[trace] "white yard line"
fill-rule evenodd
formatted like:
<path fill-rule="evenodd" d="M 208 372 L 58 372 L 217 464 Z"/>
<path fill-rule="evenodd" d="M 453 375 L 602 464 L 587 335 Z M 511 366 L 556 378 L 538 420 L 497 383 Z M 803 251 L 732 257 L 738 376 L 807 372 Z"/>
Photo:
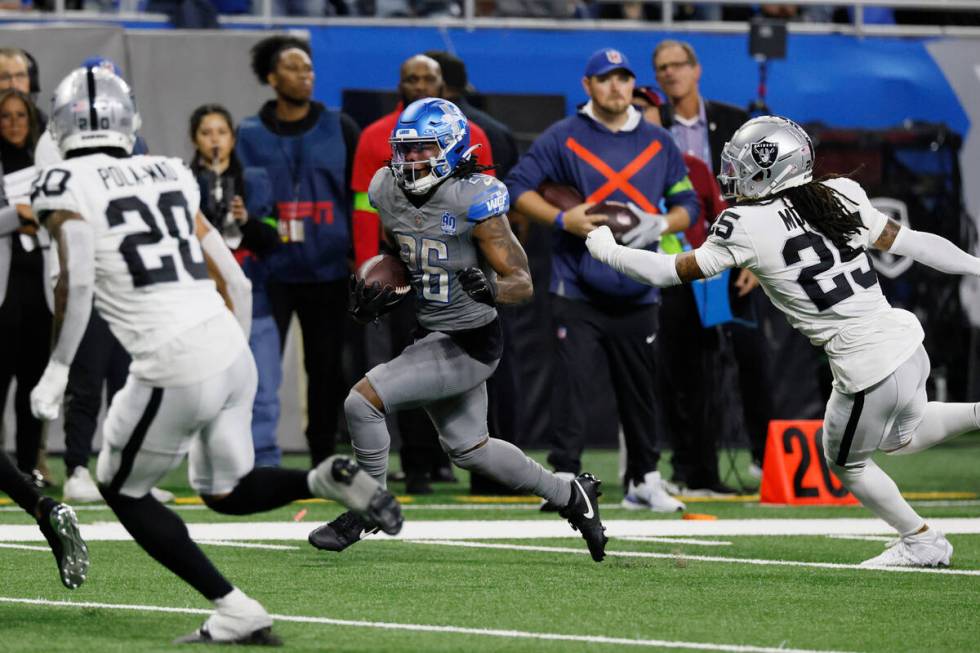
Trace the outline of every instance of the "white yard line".
<path fill-rule="evenodd" d="M 235 541 L 215 540 L 202 540 L 196 540 L 197 544 L 202 544 L 218 546 L 242 548 L 276 550 L 299 550 L 300 547 L 288 545 L 283 545 L 269 544 L 250 542 Z"/>
<path fill-rule="evenodd" d="M 890 529 L 883 521 L 873 519 L 763 519 L 702 521 L 670 519 L 605 520 L 609 537 L 687 537 L 696 538 L 742 536 L 833 535 L 890 535 Z M 398 538 L 412 540 L 467 540 L 579 538 L 564 519 L 521 520 L 408 520 Z M 187 523 L 191 536 L 197 540 L 247 541 L 305 541 L 315 522 L 242 522 L 227 523 Z M 130 541 L 130 536 L 117 521 L 98 521 L 81 525 L 82 536 L 89 541 Z M 930 519 L 929 524 L 947 534 L 980 534 L 980 518 Z M 37 525 L 0 525 L 0 542 L 44 542 Z M 381 534 L 369 538 L 375 541 L 393 539 Z"/>
<path fill-rule="evenodd" d="M 864 567 L 854 564 L 829 563 L 709 556 L 682 554 L 626 551 L 607 551 L 605 555 L 613 557 L 627 557 L 650 558 L 692 561 L 734 563 L 767 566 L 784 566 L 871 571 L 904 572 L 980 576 L 980 570 L 968 570 L 921 568 L 875 567 Z M 581 554 L 589 554 L 586 548 L 573 548 L 503 544 L 441 540 L 439 541 L 417 541 L 413 543 L 444 546 L 537 552 Z"/>
<path fill-rule="evenodd" d="M 712 540 L 705 540 L 685 538 L 645 536 L 627 536 L 618 538 L 618 539 L 630 541 L 666 543 L 673 544 L 685 544 L 697 546 L 706 546 L 710 547 L 723 546 L 731 546 L 732 542 L 728 541 Z"/>
<path fill-rule="evenodd" d="M 578 642 L 582 643 L 655 648 L 667 648 L 745 653 L 840 653 L 831 651 L 748 645 L 647 639 L 634 639 L 615 637 L 533 632 L 516 630 L 473 628 L 441 625 L 414 624 L 334 619 L 330 618 L 273 614 L 272 619 L 279 621 L 389 630 L 467 635 L 513 639 Z M 113 604 L 90 602 L 55 601 L 9 597 L 0 597 L 0 602 L 5 603 L 62 607 L 205 615 L 210 614 L 211 610 L 143 605 Z"/>
<path fill-rule="evenodd" d="M 855 540 L 885 542 L 889 542 L 895 539 L 894 537 L 880 536 L 868 536 L 856 535 L 836 534 L 827 536 L 832 539 Z"/>
<path fill-rule="evenodd" d="M 35 551 L 40 551 L 50 553 L 51 549 L 45 546 L 39 546 L 16 544 L 0 543 L 0 548 L 15 549 Z"/>

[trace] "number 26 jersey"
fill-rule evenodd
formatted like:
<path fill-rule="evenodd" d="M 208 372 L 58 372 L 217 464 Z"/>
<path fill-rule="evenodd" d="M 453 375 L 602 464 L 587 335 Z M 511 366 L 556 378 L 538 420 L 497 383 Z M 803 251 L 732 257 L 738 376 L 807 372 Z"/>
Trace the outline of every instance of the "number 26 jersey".
<path fill-rule="evenodd" d="M 112 157 L 102 153 L 62 161 L 41 171 L 32 188 L 32 205 L 35 215 L 57 210 L 77 212 L 93 229 L 95 237 L 95 306 L 133 360 L 131 371 L 140 378 L 161 385 L 180 385 L 199 381 L 204 376 L 218 372 L 237 354 L 244 339 L 240 328 L 230 329 L 223 322 L 236 324 L 210 278 L 194 225 L 200 199 L 198 183 L 179 159 L 158 156 Z"/>
<path fill-rule="evenodd" d="M 864 190 L 854 180 L 835 178 L 822 183 L 839 192 L 846 209 L 859 213 L 863 228 L 850 238 L 846 247 L 840 248 L 798 215 L 789 202 L 779 199 L 769 202 L 741 205 L 722 213 L 712 227 L 707 240 L 696 252 L 697 263 L 705 276 L 712 276 L 730 267 L 744 267 L 753 271 L 773 304 L 786 315 L 788 323 L 826 351 L 834 376 L 834 387 L 840 392 L 851 394 L 870 387 L 885 378 L 914 353 L 925 337 L 916 317 L 909 312 L 891 307 L 882 292 L 867 251 L 880 236 L 889 219 L 872 206 Z"/>

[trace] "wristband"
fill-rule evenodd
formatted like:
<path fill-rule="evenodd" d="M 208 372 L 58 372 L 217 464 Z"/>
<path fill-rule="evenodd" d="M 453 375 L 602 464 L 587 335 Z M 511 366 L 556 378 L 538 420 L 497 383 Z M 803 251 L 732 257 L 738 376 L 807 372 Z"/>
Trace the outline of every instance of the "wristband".
<path fill-rule="evenodd" d="M 553 224 L 557 229 L 564 230 L 564 218 L 565 212 L 561 211 L 555 216 Z"/>

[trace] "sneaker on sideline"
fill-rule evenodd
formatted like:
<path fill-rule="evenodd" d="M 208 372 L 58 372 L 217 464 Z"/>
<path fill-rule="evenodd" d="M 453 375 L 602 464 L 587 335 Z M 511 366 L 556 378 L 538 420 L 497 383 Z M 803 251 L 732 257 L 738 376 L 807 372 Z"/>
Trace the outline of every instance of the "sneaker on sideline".
<path fill-rule="evenodd" d="M 620 505 L 629 510 L 650 510 L 654 512 L 670 513 L 682 511 L 686 509 L 685 505 L 667 492 L 664 482 L 658 470 L 644 475 L 644 481 L 638 485 L 630 481 L 626 495 Z"/>
<path fill-rule="evenodd" d="M 83 466 L 77 466 L 66 480 L 63 487 L 63 500 L 67 503 L 82 503 L 101 502 L 103 498 L 88 469 Z"/>

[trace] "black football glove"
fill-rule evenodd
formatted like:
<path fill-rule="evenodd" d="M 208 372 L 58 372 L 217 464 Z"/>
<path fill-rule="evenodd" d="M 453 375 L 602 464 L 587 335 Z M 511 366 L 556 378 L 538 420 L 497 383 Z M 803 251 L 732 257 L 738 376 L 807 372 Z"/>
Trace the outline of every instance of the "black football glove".
<path fill-rule="evenodd" d="M 406 297 L 408 293 L 399 295 L 389 286 L 382 287 L 380 283 L 375 282 L 367 286 L 363 280 L 356 280 L 352 274 L 350 278 L 348 311 L 355 320 L 362 324 L 369 324 L 391 310 Z"/>
<path fill-rule="evenodd" d="M 472 267 L 457 272 L 457 279 L 460 285 L 467 294 L 475 301 L 491 306 L 496 306 L 496 286 L 486 275 L 482 269 L 478 267 Z"/>

